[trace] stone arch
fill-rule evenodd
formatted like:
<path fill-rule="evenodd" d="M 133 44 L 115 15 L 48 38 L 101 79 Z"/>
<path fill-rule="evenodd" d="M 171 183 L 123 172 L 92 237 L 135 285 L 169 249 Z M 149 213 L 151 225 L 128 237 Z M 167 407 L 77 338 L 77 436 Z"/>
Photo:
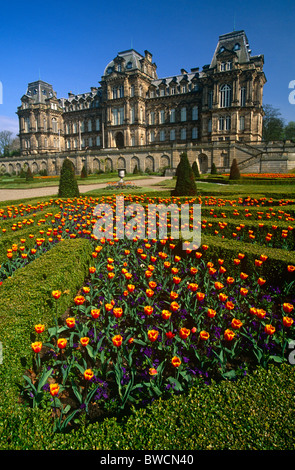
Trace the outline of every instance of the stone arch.
<path fill-rule="evenodd" d="M 206 154 L 202 153 L 198 156 L 198 164 L 200 173 L 207 173 L 209 168 L 208 163 L 208 156 Z"/>
<path fill-rule="evenodd" d="M 121 157 L 119 157 L 118 160 L 118 169 L 126 169 L 126 162 L 125 158 Z"/>
<path fill-rule="evenodd" d="M 31 169 L 33 174 L 37 174 L 39 170 L 39 169 L 38 165 L 36 161 L 32 162 L 32 166 L 31 164 L 32 168 Z"/>
<path fill-rule="evenodd" d="M 8 166 L 8 173 L 12 175 L 14 171 L 14 165 L 11 163 L 9 163 Z"/>
<path fill-rule="evenodd" d="M 21 170 L 21 165 L 18 161 L 16 164 L 16 173 L 17 175 L 20 174 Z"/>
<path fill-rule="evenodd" d="M 4 163 L 2 163 L 0 169 L 0 174 L 5 174 L 7 171 L 6 167 Z"/>
<path fill-rule="evenodd" d="M 46 170 L 47 172 L 47 162 L 46 161 L 42 161 L 41 164 L 41 169 L 42 171 Z"/>
<path fill-rule="evenodd" d="M 94 173 L 100 171 L 101 169 L 101 163 L 99 159 L 98 158 L 94 158 L 93 161 L 93 171 Z"/>
<path fill-rule="evenodd" d="M 105 169 L 106 173 L 108 171 L 113 171 L 113 162 L 111 158 L 107 157 L 105 160 Z"/>
<path fill-rule="evenodd" d="M 169 156 L 164 154 L 164 155 L 161 156 L 160 161 L 160 167 L 162 168 L 169 167 L 170 169 L 170 158 Z"/>
<path fill-rule="evenodd" d="M 145 160 L 145 170 L 147 170 L 151 172 L 154 172 L 155 170 L 155 165 L 154 158 L 150 155 L 148 155 Z"/>
<path fill-rule="evenodd" d="M 140 161 L 138 157 L 137 156 L 133 156 L 131 159 L 131 172 L 133 172 L 137 166 L 137 170 L 140 171 L 141 169 L 140 165 Z"/>

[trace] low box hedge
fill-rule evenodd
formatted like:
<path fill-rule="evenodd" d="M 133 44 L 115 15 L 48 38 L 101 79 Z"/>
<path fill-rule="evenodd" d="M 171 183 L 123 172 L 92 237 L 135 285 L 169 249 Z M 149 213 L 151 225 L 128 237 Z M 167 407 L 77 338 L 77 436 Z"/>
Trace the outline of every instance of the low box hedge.
<path fill-rule="evenodd" d="M 52 326 L 54 321 L 54 315 L 60 315 L 72 304 L 74 295 L 82 284 L 87 273 L 92 251 L 90 242 L 85 239 L 68 239 L 60 242 L 49 251 L 23 268 L 18 269 L 10 279 L 6 279 L 0 287 L 1 305 L 0 340 L 2 344 L 3 361 L 0 365 L 0 380 L 1 384 L 0 399 L 0 407 L 5 407 L 6 401 L 17 400 L 17 383 L 20 379 L 24 366 L 30 367 L 32 358 L 31 343 L 35 324 L 42 323 L 48 326 Z M 60 290 L 65 293 L 56 304 L 51 294 L 53 290 Z"/>

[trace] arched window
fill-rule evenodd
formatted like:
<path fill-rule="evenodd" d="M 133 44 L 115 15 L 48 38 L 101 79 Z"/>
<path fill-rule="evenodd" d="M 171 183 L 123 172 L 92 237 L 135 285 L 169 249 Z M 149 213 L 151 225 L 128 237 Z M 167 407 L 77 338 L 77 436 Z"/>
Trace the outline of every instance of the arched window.
<path fill-rule="evenodd" d="M 230 85 L 226 84 L 225 84 L 221 86 L 220 91 L 220 107 L 227 107 L 231 106 L 231 98 L 232 94 Z"/>

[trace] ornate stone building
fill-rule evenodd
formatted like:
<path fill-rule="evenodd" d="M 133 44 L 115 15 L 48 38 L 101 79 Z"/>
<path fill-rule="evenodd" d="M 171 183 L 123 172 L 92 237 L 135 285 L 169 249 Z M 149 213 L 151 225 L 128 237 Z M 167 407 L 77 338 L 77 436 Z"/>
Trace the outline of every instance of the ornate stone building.
<path fill-rule="evenodd" d="M 247 37 L 244 31 L 235 31 L 220 36 L 210 64 L 187 71 L 183 69 L 174 76 L 162 78 L 157 77 L 157 68 L 150 52 L 145 51 L 143 55 L 132 49 L 121 52 L 106 66 L 98 86 L 80 94 L 69 93 L 67 98 L 58 98 L 51 85 L 40 80 L 30 83 L 17 111 L 19 118 L 19 132 L 22 158 L 34 157 L 43 162 L 60 159 L 67 155 L 74 160 L 79 156 L 83 159 L 77 167 L 78 172 L 84 158 L 91 172 L 106 166 L 113 168 L 123 166 L 131 172 L 136 164 L 143 170 L 156 170 L 160 167 L 176 168 L 181 150 L 187 150 L 191 162 L 196 159 L 202 172 L 209 171 L 213 161 L 220 170 L 227 171 L 234 156 L 240 161 L 257 156 L 257 152 L 245 151 L 245 145 L 251 146 L 252 150 L 261 145 L 263 113 L 262 105 L 263 89 L 266 79 L 263 71 L 264 55 L 252 56 Z M 50 173 L 58 172 L 57 165 L 50 166 Z"/>

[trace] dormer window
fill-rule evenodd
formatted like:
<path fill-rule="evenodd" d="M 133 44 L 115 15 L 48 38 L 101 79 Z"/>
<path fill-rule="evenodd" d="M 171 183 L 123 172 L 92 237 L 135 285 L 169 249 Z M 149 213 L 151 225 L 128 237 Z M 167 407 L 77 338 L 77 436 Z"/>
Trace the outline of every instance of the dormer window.
<path fill-rule="evenodd" d="M 229 60 L 226 64 L 226 70 L 231 70 L 232 68 L 232 62 L 230 61 Z"/>
<path fill-rule="evenodd" d="M 240 50 L 240 44 L 238 43 L 237 42 L 234 46 L 233 50 L 235 51 Z"/>
<path fill-rule="evenodd" d="M 220 65 L 220 71 L 225 71 L 226 67 L 225 61 L 224 63 L 223 61 Z"/>
<path fill-rule="evenodd" d="M 219 53 L 223 52 L 225 49 L 223 46 L 219 49 Z"/>
<path fill-rule="evenodd" d="M 126 69 L 131 69 L 132 67 L 132 63 L 130 60 L 126 65 Z"/>

